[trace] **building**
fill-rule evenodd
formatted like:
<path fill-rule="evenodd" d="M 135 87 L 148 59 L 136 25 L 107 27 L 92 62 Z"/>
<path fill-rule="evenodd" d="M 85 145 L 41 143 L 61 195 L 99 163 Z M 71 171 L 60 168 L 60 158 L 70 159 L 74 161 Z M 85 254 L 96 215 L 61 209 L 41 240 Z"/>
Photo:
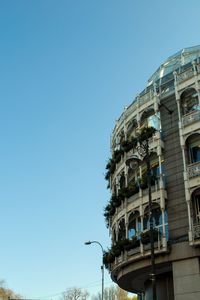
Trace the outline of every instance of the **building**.
<path fill-rule="evenodd" d="M 105 209 L 105 216 L 112 239 L 112 247 L 104 256 L 104 262 L 110 272 L 112 279 L 122 288 L 128 291 L 143 294 L 145 300 L 152 299 L 151 292 L 151 279 L 149 275 L 151 271 L 151 254 L 149 234 L 149 196 L 147 182 L 147 168 L 142 156 L 138 152 L 138 135 L 147 129 L 155 128 L 155 132 L 150 130 L 148 137 L 151 174 L 151 189 L 154 243 L 156 278 L 157 300 L 195 300 L 200 299 L 200 46 L 184 49 L 167 59 L 150 78 L 146 87 L 129 106 L 124 109 L 113 130 L 111 146 L 112 156 L 106 167 L 107 171 L 106 176 L 111 193 L 111 199 Z"/>

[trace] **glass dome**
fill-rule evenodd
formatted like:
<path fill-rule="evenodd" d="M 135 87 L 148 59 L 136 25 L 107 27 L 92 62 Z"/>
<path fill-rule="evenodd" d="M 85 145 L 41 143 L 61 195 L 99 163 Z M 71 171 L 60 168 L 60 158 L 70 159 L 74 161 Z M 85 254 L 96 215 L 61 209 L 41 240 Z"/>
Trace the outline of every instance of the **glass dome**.
<path fill-rule="evenodd" d="M 199 46 L 189 47 L 190 48 L 185 48 L 171 56 L 164 62 L 150 78 L 148 81 L 148 86 L 152 84 L 154 82 L 162 78 L 166 75 L 172 72 L 182 66 L 187 64 L 187 63 L 191 62 L 199 57 L 200 57 L 200 44 Z"/>

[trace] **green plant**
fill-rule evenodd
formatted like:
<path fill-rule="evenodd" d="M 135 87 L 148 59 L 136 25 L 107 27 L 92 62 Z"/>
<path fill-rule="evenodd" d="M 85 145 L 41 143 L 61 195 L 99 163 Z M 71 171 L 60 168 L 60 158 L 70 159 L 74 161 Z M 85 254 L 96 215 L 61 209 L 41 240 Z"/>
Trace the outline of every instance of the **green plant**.
<path fill-rule="evenodd" d="M 112 202 L 114 207 L 119 207 L 121 204 L 121 198 L 120 197 L 116 195 L 112 195 L 111 199 L 111 203 Z"/>
<path fill-rule="evenodd" d="M 113 174 L 115 170 L 115 166 L 116 166 L 115 162 L 113 158 L 110 158 L 106 166 L 106 170 L 108 170 L 107 173 L 109 172 L 109 175 Z"/>
<path fill-rule="evenodd" d="M 153 136 L 156 131 L 157 130 L 153 127 L 143 127 L 141 131 L 138 135 L 137 137 L 138 137 L 139 142 L 141 142 L 145 141 Z"/>
<path fill-rule="evenodd" d="M 115 258 L 115 257 L 111 250 L 107 250 L 109 251 L 105 251 L 103 255 L 103 262 L 106 268 L 108 269 L 110 264 L 114 262 Z"/>
<path fill-rule="evenodd" d="M 128 184 L 128 197 L 130 197 L 135 194 L 139 192 L 139 187 L 137 183 L 138 182 L 132 181 Z"/>
<path fill-rule="evenodd" d="M 120 162 L 121 158 L 122 154 L 123 156 L 123 151 L 121 150 L 115 150 L 113 154 L 113 159 L 116 164 Z"/>
<path fill-rule="evenodd" d="M 109 228 L 109 223 L 110 217 L 114 215 L 116 210 L 116 209 L 113 204 L 112 202 L 109 202 L 104 209 L 104 215 L 107 228 L 108 226 Z"/>
<path fill-rule="evenodd" d="M 121 145 L 121 149 L 125 152 L 129 152 L 130 150 L 136 147 L 137 143 L 137 138 L 135 137 L 131 137 L 130 139 L 126 140 L 123 141 Z"/>
<path fill-rule="evenodd" d="M 147 231 L 142 232 L 140 236 L 141 237 L 141 241 L 143 244 L 147 244 L 150 243 L 150 230 L 145 230 Z M 158 230 L 154 228 L 153 230 L 153 234 L 154 242 L 157 241 L 158 241 L 159 232 Z"/>
<path fill-rule="evenodd" d="M 139 246 L 140 245 L 140 241 L 137 236 L 133 236 L 135 237 L 132 237 L 131 243 L 133 247 L 134 248 Z"/>
<path fill-rule="evenodd" d="M 122 251 L 123 251 L 122 246 L 119 242 L 116 242 L 116 244 L 112 246 L 111 250 L 113 254 L 115 257 L 119 257 L 120 256 Z"/>
<path fill-rule="evenodd" d="M 109 180 L 110 178 L 110 170 L 108 170 L 105 175 L 105 180 Z"/>

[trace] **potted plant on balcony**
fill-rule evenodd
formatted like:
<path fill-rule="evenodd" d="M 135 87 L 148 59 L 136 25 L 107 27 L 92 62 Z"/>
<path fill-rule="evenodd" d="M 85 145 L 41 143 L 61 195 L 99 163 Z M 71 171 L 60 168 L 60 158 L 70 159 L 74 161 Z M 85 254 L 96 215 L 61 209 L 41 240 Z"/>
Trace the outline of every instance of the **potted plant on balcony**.
<path fill-rule="evenodd" d="M 132 237 L 131 243 L 134 249 L 135 248 L 140 246 L 140 241 L 137 236 L 133 236 L 135 237 Z"/>
<path fill-rule="evenodd" d="M 147 231 L 142 232 L 140 236 L 141 237 L 141 241 L 143 244 L 147 244 L 150 243 L 150 230 L 145 230 Z M 154 242 L 157 242 L 158 240 L 159 231 L 155 228 L 154 227 L 153 232 Z"/>
<path fill-rule="evenodd" d="M 137 143 L 137 138 L 133 137 L 129 138 L 131 139 L 125 140 L 123 141 L 121 145 L 123 151 L 127 153 L 128 152 L 132 149 L 136 147 Z"/>
<path fill-rule="evenodd" d="M 139 192 L 139 187 L 137 183 L 138 182 L 132 181 L 128 184 L 128 197 L 130 197 Z"/>
<path fill-rule="evenodd" d="M 113 174 L 115 170 L 115 163 L 114 159 L 110 158 L 106 166 L 106 170 L 107 170 L 111 173 L 109 174 Z"/>
<path fill-rule="evenodd" d="M 103 262 L 106 268 L 108 269 L 111 263 L 113 263 L 115 261 L 115 257 L 111 250 L 107 250 L 109 251 L 105 251 L 103 255 Z"/>
<path fill-rule="evenodd" d="M 137 236 L 135 236 L 130 239 L 125 239 L 123 242 L 123 249 L 127 251 L 131 250 L 132 249 L 136 248 L 140 245 L 140 241 Z"/>
<path fill-rule="evenodd" d="M 141 142 L 146 140 L 152 137 L 156 131 L 157 130 L 153 127 L 143 127 L 141 131 L 138 135 L 139 142 L 140 140 Z"/>
<path fill-rule="evenodd" d="M 121 241 L 117 241 L 112 247 L 111 249 L 113 254 L 115 257 L 119 257 L 121 254 L 121 253 L 123 250 L 122 242 Z"/>
<path fill-rule="evenodd" d="M 113 159 L 116 164 L 120 162 L 122 154 L 123 154 L 123 151 L 121 150 L 115 150 L 113 154 Z"/>
<path fill-rule="evenodd" d="M 104 209 L 104 215 L 107 227 L 109 226 L 109 221 L 111 216 L 112 217 L 115 213 L 116 209 L 111 201 L 110 203 L 108 203 Z"/>
<path fill-rule="evenodd" d="M 118 207 L 121 205 L 121 198 L 120 197 L 116 195 L 112 195 L 111 200 L 111 201 L 113 204 L 113 206 L 117 208 Z"/>
<path fill-rule="evenodd" d="M 129 250 L 130 248 L 130 240 L 128 239 L 124 239 L 121 244 L 122 245 L 122 249 L 125 250 Z"/>

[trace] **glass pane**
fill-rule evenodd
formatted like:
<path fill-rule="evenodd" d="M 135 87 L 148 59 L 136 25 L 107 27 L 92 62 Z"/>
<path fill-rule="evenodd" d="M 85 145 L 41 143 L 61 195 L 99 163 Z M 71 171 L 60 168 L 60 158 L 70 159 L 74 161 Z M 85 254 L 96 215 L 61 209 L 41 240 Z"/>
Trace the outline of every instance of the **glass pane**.
<path fill-rule="evenodd" d="M 200 147 L 198 146 L 196 146 L 191 149 L 192 155 L 192 162 L 196 162 L 200 161 Z"/>
<path fill-rule="evenodd" d="M 132 228 L 128 230 L 128 238 L 130 239 L 136 235 L 136 233 L 135 229 Z"/>

